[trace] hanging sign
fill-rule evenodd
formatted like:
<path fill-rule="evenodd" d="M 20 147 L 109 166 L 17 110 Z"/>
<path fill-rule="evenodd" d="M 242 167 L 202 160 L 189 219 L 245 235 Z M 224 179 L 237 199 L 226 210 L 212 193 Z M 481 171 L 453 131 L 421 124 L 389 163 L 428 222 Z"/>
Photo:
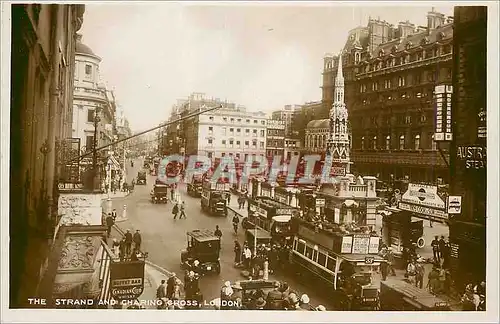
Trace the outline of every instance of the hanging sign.
<path fill-rule="evenodd" d="M 462 198 L 461 196 L 449 196 L 448 199 L 448 214 L 461 214 Z"/>
<path fill-rule="evenodd" d="M 407 203 L 434 208 L 443 209 L 445 208 L 445 203 L 437 193 L 437 186 L 420 184 L 414 184 L 410 183 L 408 186 L 408 190 L 403 194 L 401 201 Z"/>
<path fill-rule="evenodd" d="M 134 300 L 141 296 L 144 290 L 144 279 L 145 261 L 125 261 L 123 262 L 112 262 L 110 265 L 110 288 L 111 296 L 116 300 Z"/>
<path fill-rule="evenodd" d="M 435 87 L 435 128 L 434 141 L 439 142 L 448 142 L 452 140 L 452 123 L 451 119 L 452 115 L 451 110 L 451 104 L 453 89 L 452 85 L 439 85 Z"/>

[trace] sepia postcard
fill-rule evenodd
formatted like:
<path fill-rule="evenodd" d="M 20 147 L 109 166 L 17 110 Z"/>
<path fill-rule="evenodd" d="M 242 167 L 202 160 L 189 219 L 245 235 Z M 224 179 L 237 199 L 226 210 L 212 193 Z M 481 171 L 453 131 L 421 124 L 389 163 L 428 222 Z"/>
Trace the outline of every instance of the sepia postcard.
<path fill-rule="evenodd" d="M 210 1 L 134 1 L 38 2 L 2 1 L 1 98 L 2 322 L 242 322 L 498 322 L 498 213 L 498 74 L 498 3 L 491 1 L 378 2 Z"/>

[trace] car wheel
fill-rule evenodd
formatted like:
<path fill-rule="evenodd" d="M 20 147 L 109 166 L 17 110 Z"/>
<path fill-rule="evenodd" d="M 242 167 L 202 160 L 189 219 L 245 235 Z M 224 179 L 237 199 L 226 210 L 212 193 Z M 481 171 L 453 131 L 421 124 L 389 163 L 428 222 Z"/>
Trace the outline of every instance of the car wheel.
<path fill-rule="evenodd" d="M 425 245 L 425 239 L 422 237 L 420 237 L 417 241 L 416 243 L 418 248 L 423 248 Z"/>

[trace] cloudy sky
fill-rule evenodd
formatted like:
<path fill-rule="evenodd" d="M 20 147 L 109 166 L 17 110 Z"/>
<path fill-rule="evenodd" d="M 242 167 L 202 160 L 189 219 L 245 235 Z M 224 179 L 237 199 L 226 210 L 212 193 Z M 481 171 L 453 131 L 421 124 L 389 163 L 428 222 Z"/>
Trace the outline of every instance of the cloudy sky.
<path fill-rule="evenodd" d="M 394 24 L 406 19 L 417 25 L 426 25 L 426 13 L 431 10 L 432 3 L 405 4 L 396 8 L 397 1 L 385 6 L 369 7 L 354 4 L 344 5 L 324 3 L 314 4 L 270 4 L 172 3 L 123 3 L 87 4 L 82 30 L 83 40 L 103 60 L 100 67 L 102 81 L 115 91 L 118 100 L 131 124 L 133 130 L 138 131 L 154 126 L 167 119 L 172 106 L 178 98 L 185 98 L 192 92 L 202 92 L 211 97 L 217 97 L 244 105 L 249 109 L 269 112 L 285 105 L 321 100 L 322 60 L 325 53 L 338 53 L 344 45 L 349 30 L 360 25 L 366 26 L 369 17 L 380 18 Z M 435 6 L 435 10 L 448 16 L 453 14 L 453 7 L 447 3 L 446 6 Z"/>

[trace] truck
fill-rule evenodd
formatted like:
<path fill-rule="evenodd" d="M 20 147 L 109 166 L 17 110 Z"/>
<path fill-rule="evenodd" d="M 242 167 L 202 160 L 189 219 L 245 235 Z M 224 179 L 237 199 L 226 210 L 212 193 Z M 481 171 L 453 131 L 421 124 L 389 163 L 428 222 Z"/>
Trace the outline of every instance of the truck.
<path fill-rule="evenodd" d="M 203 183 L 202 189 L 201 200 L 201 209 L 209 214 L 214 215 L 227 216 L 227 212 L 226 208 L 227 202 L 227 196 L 230 195 L 230 183 L 221 181 L 217 182 L 206 179 Z"/>

